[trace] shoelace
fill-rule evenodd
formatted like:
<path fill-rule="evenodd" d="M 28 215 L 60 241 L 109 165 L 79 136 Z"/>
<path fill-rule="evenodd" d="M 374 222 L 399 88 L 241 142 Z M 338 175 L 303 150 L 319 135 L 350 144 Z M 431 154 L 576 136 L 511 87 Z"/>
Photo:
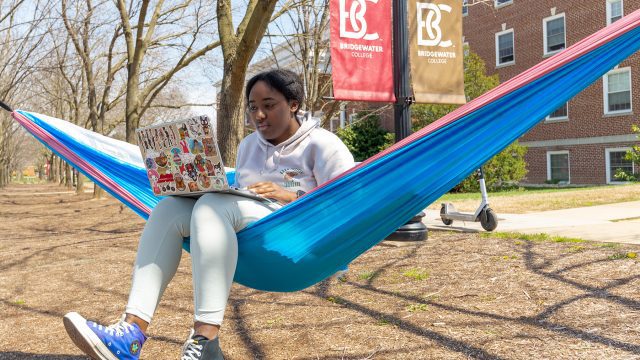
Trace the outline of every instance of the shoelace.
<path fill-rule="evenodd" d="M 202 352 L 203 346 L 204 345 L 199 345 L 192 339 L 188 339 L 184 345 L 183 348 L 183 353 L 181 359 L 182 360 L 198 360 Z"/>
<path fill-rule="evenodd" d="M 117 323 L 110 325 L 105 328 L 105 330 L 108 334 L 113 335 L 119 336 L 123 336 L 125 332 L 130 334 L 130 330 L 132 327 L 132 325 L 122 320 Z"/>

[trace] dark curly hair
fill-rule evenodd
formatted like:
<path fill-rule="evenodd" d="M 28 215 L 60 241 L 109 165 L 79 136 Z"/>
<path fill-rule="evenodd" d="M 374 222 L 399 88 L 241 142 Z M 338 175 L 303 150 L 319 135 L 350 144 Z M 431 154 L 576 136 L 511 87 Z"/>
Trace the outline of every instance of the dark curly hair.
<path fill-rule="evenodd" d="M 294 100 L 301 104 L 295 112 L 296 116 L 305 98 L 304 91 L 304 87 L 302 81 L 298 75 L 292 71 L 281 69 L 275 69 L 259 73 L 254 76 L 247 82 L 245 90 L 245 95 L 248 104 L 250 91 L 258 81 L 264 81 L 268 86 L 282 94 L 288 102 Z"/>

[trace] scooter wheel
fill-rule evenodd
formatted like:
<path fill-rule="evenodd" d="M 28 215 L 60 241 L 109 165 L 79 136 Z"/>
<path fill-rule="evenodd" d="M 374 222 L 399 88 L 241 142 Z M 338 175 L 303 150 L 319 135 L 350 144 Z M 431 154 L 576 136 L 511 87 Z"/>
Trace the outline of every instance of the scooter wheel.
<path fill-rule="evenodd" d="M 488 209 L 483 210 L 480 216 L 480 220 L 482 228 L 487 231 L 492 231 L 496 229 L 498 224 L 498 220 L 497 216 L 494 211 L 490 208 L 486 208 Z"/>
<path fill-rule="evenodd" d="M 445 214 L 445 209 L 444 204 L 441 208 L 440 213 L 441 219 L 445 226 L 446 225 L 451 225 L 453 222 L 453 220 L 445 218 L 444 216 Z"/>

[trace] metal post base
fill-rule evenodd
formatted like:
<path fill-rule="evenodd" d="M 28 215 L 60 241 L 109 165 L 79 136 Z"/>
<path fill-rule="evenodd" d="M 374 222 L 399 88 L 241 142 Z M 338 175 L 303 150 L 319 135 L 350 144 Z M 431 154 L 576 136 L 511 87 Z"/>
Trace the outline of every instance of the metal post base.
<path fill-rule="evenodd" d="M 384 240 L 391 241 L 422 241 L 427 240 L 428 236 L 428 230 L 426 226 L 422 223 L 422 218 L 425 216 L 425 212 L 421 212 L 415 216 L 404 225 L 399 228 L 393 233 Z"/>

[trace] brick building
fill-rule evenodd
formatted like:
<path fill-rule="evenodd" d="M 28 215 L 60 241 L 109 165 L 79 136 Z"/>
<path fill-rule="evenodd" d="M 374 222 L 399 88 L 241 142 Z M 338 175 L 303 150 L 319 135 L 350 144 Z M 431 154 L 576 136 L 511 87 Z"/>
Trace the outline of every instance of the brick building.
<path fill-rule="evenodd" d="M 603 184 L 620 182 L 613 176 L 617 169 L 636 174 L 640 171 L 640 164 L 634 164 L 624 159 L 624 153 L 638 140 L 631 130 L 631 125 L 640 123 L 638 117 L 640 102 L 640 54 L 636 53 L 553 113 L 521 138 L 520 143 L 530 148 L 526 157 L 529 172 L 524 182 L 534 184 L 553 182 L 576 184 Z M 640 0 L 494 0 L 463 8 L 463 26 L 464 42 L 486 62 L 488 74 L 498 73 L 501 83 L 509 79 L 624 16 L 640 8 Z"/>

